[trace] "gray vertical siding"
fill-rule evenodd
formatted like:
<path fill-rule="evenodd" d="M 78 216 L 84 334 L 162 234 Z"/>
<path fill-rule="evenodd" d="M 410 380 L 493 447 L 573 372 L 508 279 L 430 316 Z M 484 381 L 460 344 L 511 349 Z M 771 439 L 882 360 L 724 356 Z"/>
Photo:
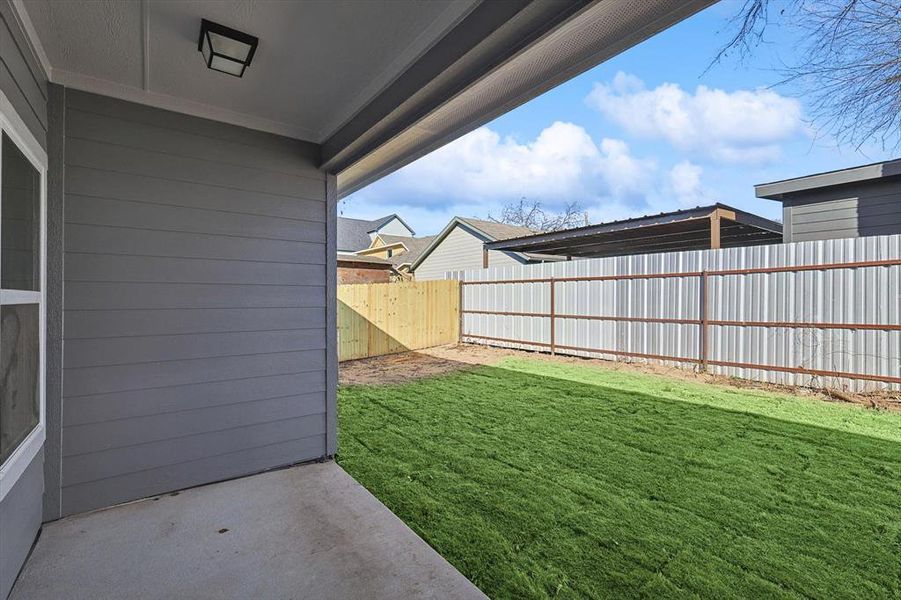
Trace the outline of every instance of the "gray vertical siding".
<path fill-rule="evenodd" d="M 0 2 L 0 89 L 10 101 L 17 113 L 41 145 L 46 148 L 47 120 L 47 83 L 43 73 L 28 49 L 24 36 L 18 27 L 7 2 Z M 44 456 L 40 451 L 13 487 L 0 502 L 0 598 L 6 598 L 40 528 L 42 499 L 44 484 L 42 472 Z"/>
<path fill-rule="evenodd" d="M 848 238 L 901 233 L 901 178 L 894 177 L 875 181 L 868 181 L 797 193 L 784 200 L 785 226 L 784 241 L 795 242 L 842 238 Z"/>
<path fill-rule="evenodd" d="M 47 286 L 45 298 L 46 324 L 46 432 L 44 470 L 45 491 L 44 496 L 44 522 L 61 517 L 60 494 L 61 466 L 62 372 L 63 274 L 64 216 L 64 150 L 65 88 L 52 83 L 48 88 L 48 125 L 47 146 L 49 167 L 47 177 Z"/>
<path fill-rule="evenodd" d="M 326 299 L 327 229 L 326 176 L 317 170 L 318 146 L 67 89 L 65 100 L 65 225 L 61 511 L 64 515 L 327 455 Z"/>

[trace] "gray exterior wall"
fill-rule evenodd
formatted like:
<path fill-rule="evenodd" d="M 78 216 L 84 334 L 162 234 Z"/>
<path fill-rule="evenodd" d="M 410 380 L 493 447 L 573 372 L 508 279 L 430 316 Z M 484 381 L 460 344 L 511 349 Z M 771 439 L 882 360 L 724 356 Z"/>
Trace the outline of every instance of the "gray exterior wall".
<path fill-rule="evenodd" d="M 61 515 L 68 514 L 320 457 L 328 454 L 327 423 L 328 402 L 326 302 L 328 250 L 326 240 L 335 207 L 326 203 L 326 176 L 317 169 L 319 148 L 315 145 L 67 89 L 64 95 L 64 240 L 63 411 L 61 457 Z"/>
<path fill-rule="evenodd" d="M 28 49 L 27 43 L 14 18 L 7 2 L 0 2 L 0 89 L 11 102 L 17 113 L 42 146 L 46 148 L 47 120 L 47 83 L 42 71 Z M 13 487 L 0 502 L 0 598 L 6 598 L 40 528 L 43 485 L 43 452 L 39 452 Z"/>
<path fill-rule="evenodd" d="M 472 232 L 458 224 L 447 235 L 417 267 L 414 274 L 416 280 L 427 280 L 444 279 L 447 272 L 457 270 L 481 269 L 483 264 L 483 243 L 485 239 L 476 235 Z M 500 251 L 489 251 L 489 266 L 510 266 L 526 264 L 513 255 Z"/>
<path fill-rule="evenodd" d="M 901 233 L 901 178 L 896 177 L 867 181 L 803 192 L 798 192 L 783 200 L 784 242 L 793 242 L 892 234 Z"/>
<path fill-rule="evenodd" d="M 10 101 L 20 117 L 42 146 L 46 149 L 47 115 L 47 80 L 41 68 L 32 55 L 25 37 L 18 25 L 10 7 L 6 2 L 0 2 L 0 88 Z"/>
<path fill-rule="evenodd" d="M 42 451 L 35 457 L 14 486 L 7 494 L 0 505 L 0 599 L 7 597 L 18 574 L 29 553 L 42 522 L 41 497 L 44 482 L 42 473 L 43 455 Z"/>

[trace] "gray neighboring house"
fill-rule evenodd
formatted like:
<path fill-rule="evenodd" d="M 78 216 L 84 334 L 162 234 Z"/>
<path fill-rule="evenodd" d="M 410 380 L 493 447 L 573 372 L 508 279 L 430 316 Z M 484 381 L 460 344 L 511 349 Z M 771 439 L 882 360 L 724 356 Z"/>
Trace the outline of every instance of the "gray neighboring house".
<path fill-rule="evenodd" d="M 558 261 L 560 257 L 532 253 L 492 250 L 485 249 L 485 243 L 521 237 L 538 233 L 528 228 L 472 218 L 454 217 L 411 264 L 410 269 L 416 280 L 444 279 L 447 271 L 484 268 L 491 266 L 519 265 Z"/>
<path fill-rule="evenodd" d="M 756 197 L 779 201 L 783 206 L 783 242 L 790 242 L 883 235 L 901 233 L 901 158 L 888 161 L 756 185 Z"/>
<path fill-rule="evenodd" d="M 414 567 L 420 579 L 404 589 L 392 575 L 432 551 L 423 543 L 399 552 L 404 560 L 374 569 L 360 565 L 355 550 L 393 558 L 396 547 L 358 514 L 352 534 L 334 529 L 345 515 L 327 511 L 288 526 L 244 527 L 241 536 L 213 520 L 203 530 L 229 547 L 219 555 L 211 544 L 185 545 L 184 531 L 167 527 L 186 514 L 221 515 L 245 505 L 246 495 L 164 516 L 164 521 L 138 535 L 116 535 L 140 506 L 112 510 L 94 520 L 102 540 L 91 547 L 77 524 L 65 552 L 50 533 L 66 529 L 60 517 L 320 459 L 333 474 L 336 448 L 338 200 L 712 4 L 712 0 L 649 0 L 634 3 L 463 0 L 263 3 L 246 0 L 215 2 L 56 2 L 49 0 L 0 0 L 0 127 L 2 131 L 0 299 L 3 383 L 0 393 L 0 599 L 8 595 L 42 526 L 47 528 L 24 572 L 37 597 L 64 597 L 90 583 L 98 598 L 140 592 L 131 584 L 140 577 L 179 598 L 235 572 L 216 560 L 237 556 L 248 580 L 290 591 L 312 580 L 323 597 L 358 585 L 374 598 L 403 597 L 411 588 L 441 594 L 436 572 Z M 333 506 L 348 496 L 363 501 L 360 485 L 346 482 L 278 487 L 278 507 Z M 315 567 L 310 553 L 281 570 L 261 561 L 265 539 L 249 548 L 247 535 L 310 535 L 308 544 L 323 560 Z M 224 49 L 204 33 L 206 19 L 234 29 Z M 107 550 L 98 566 L 95 550 Z"/>
<path fill-rule="evenodd" d="M 395 213 L 375 220 L 368 220 L 343 217 L 337 217 L 337 249 L 339 253 L 353 253 L 369 248 L 371 244 L 377 235 L 383 234 L 406 238 L 415 236 L 415 231 L 411 228 Z"/>

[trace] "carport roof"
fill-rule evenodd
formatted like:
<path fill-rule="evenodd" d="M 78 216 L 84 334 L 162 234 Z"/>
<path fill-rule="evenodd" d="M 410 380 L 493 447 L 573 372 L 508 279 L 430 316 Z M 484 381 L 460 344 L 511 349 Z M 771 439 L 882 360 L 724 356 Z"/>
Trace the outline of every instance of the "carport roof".
<path fill-rule="evenodd" d="M 549 254 L 585 258 L 710 248 L 715 216 L 720 222 L 720 248 L 778 243 L 782 241 L 782 224 L 720 203 L 712 205 L 564 230 L 486 243 L 486 249 Z"/>

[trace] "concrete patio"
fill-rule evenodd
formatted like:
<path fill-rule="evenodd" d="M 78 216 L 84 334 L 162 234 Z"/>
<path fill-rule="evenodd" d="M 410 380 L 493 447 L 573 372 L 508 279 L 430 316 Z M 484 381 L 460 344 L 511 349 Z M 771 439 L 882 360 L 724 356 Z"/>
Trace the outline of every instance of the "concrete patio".
<path fill-rule="evenodd" d="M 330 598 L 341 599 L 364 598 L 486 598 L 482 593 L 334 462 L 299 466 L 186 490 L 47 523 L 10 597 L 15 600 L 49 599 L 158 598 Z"/>

